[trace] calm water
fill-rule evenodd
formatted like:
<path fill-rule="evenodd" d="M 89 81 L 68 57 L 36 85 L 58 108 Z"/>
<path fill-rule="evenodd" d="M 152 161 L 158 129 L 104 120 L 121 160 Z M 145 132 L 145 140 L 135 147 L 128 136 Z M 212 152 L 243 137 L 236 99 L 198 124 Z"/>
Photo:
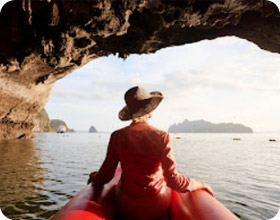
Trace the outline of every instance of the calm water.
<path fill-rule="evenodd" d="M 32 140 L 0 141 L 0 207 L 4 214 L 11 219 L 47 219 L 63 206 L 71 198 L 85 186 L 89 173 L 99 168 L 105 155 L 110 134 L 104 133 L 91 134 L 87 133 L 59 134 L 53 133 L 36 134 L 36 138 Z M 262 134 L 170 134 L 178 169 L 181 173 L 194 178 L 201 179 L 210 184 L 214 189 L 217 199 L 243 220 L 266 220 L 275 216 L 280 206 L 280 135 Z M 241 141 L 234 141 L 233 138 L 241 138 Z M 272 138 L 279 142 L 268 142 Z M 178 135 L 182 138 L 177 139 Z"/>

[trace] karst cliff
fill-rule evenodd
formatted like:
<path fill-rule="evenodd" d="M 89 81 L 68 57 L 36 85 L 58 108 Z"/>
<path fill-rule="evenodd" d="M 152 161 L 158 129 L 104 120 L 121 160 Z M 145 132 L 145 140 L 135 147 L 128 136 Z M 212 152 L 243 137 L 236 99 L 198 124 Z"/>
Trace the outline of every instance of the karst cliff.
<path fill-rule="evenodd" d="M 32 130 L 37 113 L 42 109 L 48 100 L 53 84 L 77 68 L 96 58 L 113 54 L 125 58 L 130 54 L 148 54 L 169 46 L 188 44 L 205 39 L 212 39 L 224 36 L 236 36 L 253 42 L 263 49 L 276 53 L 280 53 L 280 17 L 278 9 L 272 2 L 261 0 L 151 0 L 106 0 L 102 1 L 94 0 L 73 1 L 65 0 L 16 0 L 8 3 L 2 8 L 0 16 L 0 139 L 28 138 L 32 137 Z"/>

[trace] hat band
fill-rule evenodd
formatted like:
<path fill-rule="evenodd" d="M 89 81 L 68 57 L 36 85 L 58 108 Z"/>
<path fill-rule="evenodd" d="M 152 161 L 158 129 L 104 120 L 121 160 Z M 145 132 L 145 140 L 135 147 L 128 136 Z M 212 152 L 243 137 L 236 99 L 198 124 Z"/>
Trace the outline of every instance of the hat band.
<path fill-rule="evenodd" d="M 136 100 L 132 102 L 134 103 L 130 102 L 128 102 L 127 105 L 129 111 L 131 115 L 132 115 L 136 113 L 143 108 L 150 102 L 151 98 L 147 99 L 141 100 Z"/>

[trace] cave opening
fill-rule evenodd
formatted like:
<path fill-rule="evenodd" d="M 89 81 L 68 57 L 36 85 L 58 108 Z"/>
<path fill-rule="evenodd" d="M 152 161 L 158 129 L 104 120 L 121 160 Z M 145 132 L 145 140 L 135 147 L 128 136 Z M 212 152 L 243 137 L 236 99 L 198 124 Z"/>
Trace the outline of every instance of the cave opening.
<path fill-rule="evenodd" d="M 59 118 L 65 121 L 72 128 L 77 131 L 86 131 L 93 125 L 100 131 L 110 132 L 126 125 L 118 119 L 117 114 L 124 104 L 123 96 L 125 91 L 132 86 L 139 85 L 150 91 L 157 90 L 162 91 L 165 97 L 161 105 L 152 118 L 152 123 L 165 130 L 175 123 L 180 123 L 187 119 L 192 121 L 201 119 L 215 123 L 231 123 L 245 124 L 257 132 L 270 131 L 279 131 L 280 129 L 275 121 L 280 120 L 279 115 L 280 105 L 274 101 L 279 99 L 279 91 L 277 83 L 280 79 L 279 70 L 279 55 L 262 50 L 252 43 L 236 37 L 225 37 L 212 40 L 207 40 L 184 46 L 166 48 L 149 55 L 131 55 L 125 60 L 112 56 L 97 59 L 77 70 L 55 84 L 46 108 L 50 118 Z"/>
<path fill-rule="evenodd" d="M 257 45 L 262 49 L 276 53 L 280 52 L 278 32 L 279 10 L 275 4 L 269 1 L 229 1 L 225 0 L 217 1 L 161 1 L 157 2 L 149 1 L 140 2 L 112 1 L 105 2 L 93 1 L 48 1 L 16 0 L 6 3 L 1 10 L 0 21 L 0 76 L 0 101 L 1 105 L 0 118 L 0 139 L 11 139 L 19 137 L 25 134 L 24 138 L 31 138 L 36 116 L 48 101 L 51 90 L 55 82 L 91 61 L 103 57 L 115 55 L 132 60 L 132 54 L 152 54 L 161 49 L 211 40 L 227 36 L 233 36 L 250 41 Z M 183 73 L 180 80 L 178 74 L 168 78 L 169 87 L 176 79 L 181 83 L 191 78 L 191 73 L 186 80 Z M 209 83 L 212 79 L 202 79 L 196 84 L 201 85 L 204 80 Z M 157 80 L 163 80 L 168 77 L 166 72 Z M 209 120 L 224 121 L 221 119 L 213 118 L 209 117 Z M 99 88 L 104 97 L 107 91 Z M 204 62 L 201 58 L 197 57 L 197 61 Z M 103 107 L 95 103 L 97 109 Z M 209 99 L 200 101 L 206 104 Z M 189 116 L 197 119 L 202 116 Z M 124 93 L 125 89 L 116 89 Z M 199 110 L 206 107 L 197 106 Z M 103 108 L 104 112 L 111 107 Z M 197 71 L 189 69 L 189 73 Z M 180 121 L 174 116 L 174 121 Z M 136 72 L 134 68 L 131 74 Z M 179 90 L 177 96 L 181 96 Z M 89 90 L 88 95 L 92 94 Z"/>

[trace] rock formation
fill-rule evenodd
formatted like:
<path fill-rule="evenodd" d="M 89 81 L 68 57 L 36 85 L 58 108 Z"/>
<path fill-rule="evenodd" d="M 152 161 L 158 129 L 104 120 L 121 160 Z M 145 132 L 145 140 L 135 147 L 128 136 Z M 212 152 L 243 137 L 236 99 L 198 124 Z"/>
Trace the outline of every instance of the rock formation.
<path fill-rule="evenodd" d="M 52 129 L 50 125 L 50 120 L 47 113 L 45 109 L 42 109 L 38 114 L 36 118 L 35 117 L 33 132 L 53 132 L 56 131 Z"/>
<path fill-rule="evenodd" d="M 221 123 L 217 124 L 209 122 L 204 120 L 190 121 L 186 119 L 181 123 L 176 124 L 172 125 L 169 127 L 168 132 L 175 133 L 253 133 L 253 130 L 249 127 L 245 126 L 241 124 L 225 123 Z"/>
<path fill-rule="evenodd" d="M 97 131 L 97 129 L 93 126 L 92 125 L 89 129 L 89 133 L 96 133 Z"/>
<path fill-rule="evenodd" d="M 278 9 L 273 3 L 263 0 L 175 0 L 171 1 L 155 0 L 107 0 L 103 1 L 89 0 L 80 1 L 58 0 L 17 0 L 8 2 L 2 9 L 0 16 L 0 139 L 27 138 L 32 137 L 32 130 L 37 113 L 42 109 L 48 100 L 52 87 L 56 80 L 60 79 L 91 60 L 99 57 L 116 54 L 123 58 L 133 53 L 142 54 L 152 53 L 162 48 L 196 42 L 205 39 L 212 39 L 223 36 L 236 36 L 253 42 L 263 49 L 279 53 L 280 49 L 280 17 Z"/>
<path fill-rule="evenodd" d="M 60 126 L 64 126 L 66 128 L 66 132 L 76 132 L 72 129 L 69 129 L 67 125 L 64 121 L 57 119 L 53 119 L 50 121 L 50 125 L 51 129 L 55 130 L 53 131 L 58 131 L 60 127 Z"/>

